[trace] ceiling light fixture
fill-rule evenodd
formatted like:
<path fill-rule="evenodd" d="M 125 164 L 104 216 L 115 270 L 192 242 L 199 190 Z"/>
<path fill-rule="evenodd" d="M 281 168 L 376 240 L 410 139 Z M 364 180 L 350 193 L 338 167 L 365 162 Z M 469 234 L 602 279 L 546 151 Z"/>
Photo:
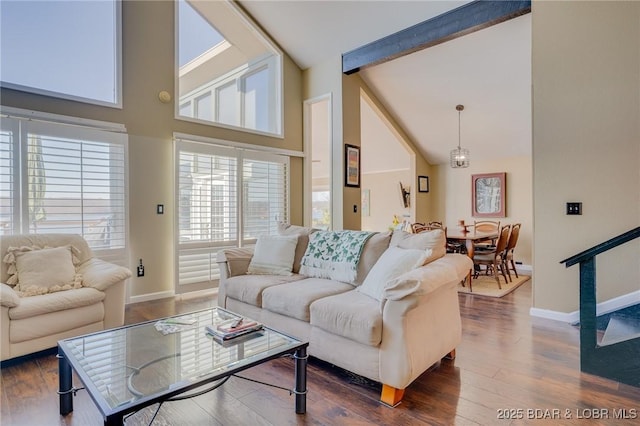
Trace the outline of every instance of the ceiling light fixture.
<path fill-rule="evenodd" d="M 450 164 L 452 168 L 464 168 L 469 167 L 469 150 L 461 148 L 460 143 L 460 114 L 464 109 L 464 105 L 457 105 L 456 109 L 458 112 L 458 120 L 459 124 L 458 128 L 459 138 L 458 143 L 458 147 L 450 152 Z"/>

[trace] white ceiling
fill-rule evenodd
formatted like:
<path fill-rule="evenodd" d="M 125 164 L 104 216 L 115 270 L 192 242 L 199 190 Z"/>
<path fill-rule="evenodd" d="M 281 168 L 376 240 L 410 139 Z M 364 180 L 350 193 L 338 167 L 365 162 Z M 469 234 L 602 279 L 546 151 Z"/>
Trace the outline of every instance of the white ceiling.
<path fill-rule="evenodd" d="M 454 107 L 459 104 L 466 106 L 461 116 L 461 146 L 471 151 L 471 160 L 530 155 L 531 149 L 531 15 L 527 14 L 468 35 L 361 71 L 361 76 L 411 138 L 431 164 L 447 163 L 449 151 L 458 145 L 458 114 Z M 468 1 L 397 1 L 393 0 L 371 1 L 240 1 L 240 3 L 303 70 L 459 6 Z M 363 128 L 374 125 L 363 120 Z M 372 113 L 362 116 L 377 119 Z"/>

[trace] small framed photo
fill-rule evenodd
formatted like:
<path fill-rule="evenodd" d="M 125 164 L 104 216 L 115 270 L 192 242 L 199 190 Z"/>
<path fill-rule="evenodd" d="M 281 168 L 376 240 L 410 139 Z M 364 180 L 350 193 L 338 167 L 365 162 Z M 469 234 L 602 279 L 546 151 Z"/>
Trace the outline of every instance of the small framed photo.
<path fill-rule="evenodd" d="M 345 144 L 345 186 L 350 187 L 360 187 L 360 148 L 357 146 Z"/>
<path fill-rule="evenodd" d="M 428 193 L 429 191 L 429 177 L 427 176 L 418 176 L 418 192 L 423 193 Z"/>

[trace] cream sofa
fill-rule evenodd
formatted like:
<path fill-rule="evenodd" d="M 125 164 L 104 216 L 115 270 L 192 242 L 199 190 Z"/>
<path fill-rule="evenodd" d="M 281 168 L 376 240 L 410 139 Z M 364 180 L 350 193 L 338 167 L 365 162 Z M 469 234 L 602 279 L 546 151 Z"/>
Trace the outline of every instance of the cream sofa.
<path fill-rule="evenodd" d="M 309 277 L 300 274 L 300 262 L 306 248 L 311 230 L 293 225 L 280 233 L 298 235 L 292 275 L 270 275 L 246 274 L 253 257 L 253 248 L 231 249 L 220 252 L 218 258 L 221 276 L 218 294 L 218 306 L 260 321 L 273 328 L 309 342 L 309 354 L 313 356 L 370 379 L 382 383 L 381 401 L 392 406 L 399 403 L 407 386 L 425 371 L 444 357 L 454 357 L 456 347 L 461 339 L 461 323 L 456 285 L 466 277 L 473 265 L 466 255 L 444 253 L 445 237 L 440 229 L 438 236 L 442 249 L 438 258 L 425 265 L 409 271 L 387 283 L 379 300 L 358 290 L 373 267 L 390 246 L 394 247 L 409 235 L 397 232 L 376 233 L 366 241 L 362 250 L 354 283 L 347 283 L 325 278 Z"/>
<path fill-rule="evenodd" d="M 124 321 L 125 281 L 132 273 L 127 269 L 95 258 L 87 243 L 81 236 L 68 234 L 33 234 L 5 236 L 0 237 L 0 253 L 3 260 L 0 275 L 0 296 L 1 360 L 6 360 L 50 348 L 55 347 L 58 340 L 123 325 Z M 76 273 L 74 282 L 71 289 L 30 296 L 21 293 L 20 283 L 6 284 L 12 281 L 11 261 L 15 259 L 13 255 L 8 256 L 10 248 L 17 249 L 10 253 L 28 251 L 35 252 L 34 248 L 59 248 L 68 247 L 75 255 L 72 266 Z M 54 264 L 45 266 L 44 274 L 55 275 L 54 271 L 59 265 Z M 46 256 L 45 252 L 40 249 L 40 254 Z M 41 258 L 38 262 L 45 264 Z"/>

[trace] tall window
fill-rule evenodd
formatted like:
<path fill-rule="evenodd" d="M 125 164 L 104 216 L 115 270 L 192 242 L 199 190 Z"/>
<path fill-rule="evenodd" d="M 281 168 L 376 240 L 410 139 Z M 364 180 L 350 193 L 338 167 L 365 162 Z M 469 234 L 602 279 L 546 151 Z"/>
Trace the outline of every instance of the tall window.
<path fill-rule="evenodd" d="M 256 152 L 189 141 L 179 140 L 176 144 L 176 173 L 178 209 L 177 219 L 178 239 L 178 261 L 177 270 L 179 286 L 217 280 L 219 275 L 216 259 L 217 252 L 225 248 L 239 247 L 254 244 L 258 236 L 277 233 L 276 220 L 286 221 L 288 217 L 289 201 L 289 159 L 285 156 L 261 152 Z"/>
<path fill-rule="evenodd" d="M 121 105 L 121 6 L 119 0 L 85 0 L 81 1 L 2 1 L 0 17 L 0 74 L 3 86 L 20 90 L 111 106 Z"/>
<path fill-rule="evenodd" d="M 206 2 L 185 0 L 178 0 L 177 5 L 177 46 L 176 58 L 178 65 L 178 113 L 180 117 L 281 135 L 282 110 L 281 101 L 282 81 L 282 54 L 250 21 L 248 17 L 231 1 Z"/>
<path fill-rule="evenodd" d="M 0 235 L 23 233 L 75 233 L 83 236 L 97 256 L 125 265 L 127 264 L 126 187 L 126 148 L 127 138 L 122 127 L 113 131 L 42 121 L 23 120 L 19 118 L 1 118 L 0 130 Z"/>

